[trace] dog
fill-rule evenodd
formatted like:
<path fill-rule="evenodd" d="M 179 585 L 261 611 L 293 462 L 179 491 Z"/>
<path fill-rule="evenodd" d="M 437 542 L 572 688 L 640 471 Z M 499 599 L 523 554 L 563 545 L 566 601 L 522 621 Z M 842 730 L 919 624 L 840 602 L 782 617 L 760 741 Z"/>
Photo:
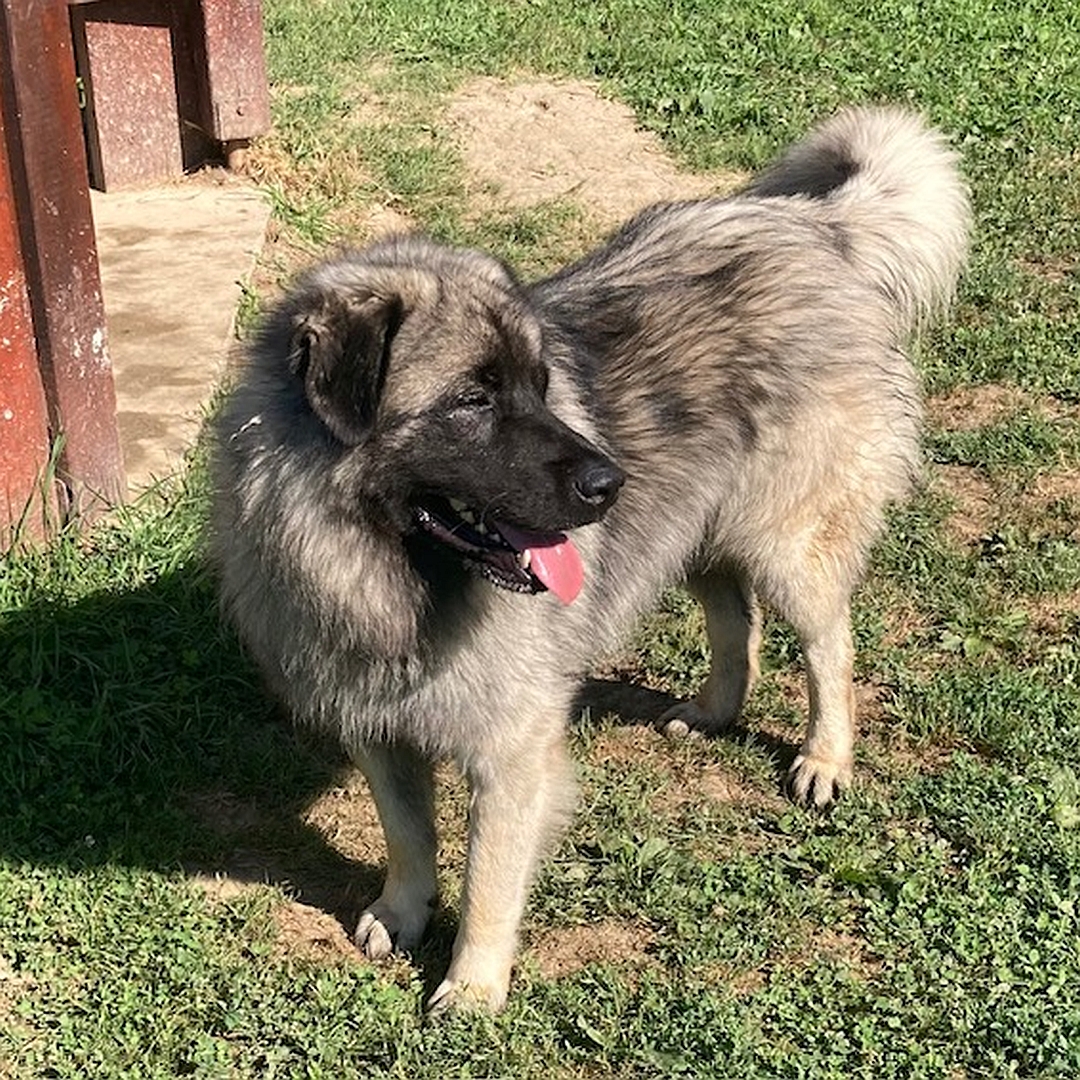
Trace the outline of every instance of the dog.
<path fill-rule="evenodd" d="M 948 304 L 966 256 L 971 221 L 967 190 L 945 140 L 905 110 L 856 108 L 825 122 L 737 194 L 646 208 L 582 260 L 530 285 L 490 255 L 407 234 L 333 257 L 302 275 L 255 332 L 246 364 L 215 421 L 213 543 L 224 607 L 270 687 L 298 719 L 339 737 L 368 779 L 386 835 L 386 886 L 359 918 L 356 942 L 372 959 L 418 944 L 436 901 L 432 762 L 455 759 L 470 784 L 469 840 L 459 926 L 448 971 L 428 1008 L 505 1004 L 520 920 L 537 863 L 572 811 L 575 787 L 564 731 L 578 680 L 596 654 L 613 646 L 665 587 L 682 582 L 703 605 L 713 664 L 697 698 L 673 707 L 660 722 L 671 734 L 720 731 L 736 719 L 755 678 L 761 599 L 795 626 L 809 682 L 809 726 L 788 781 L 796 800 L 824 807 L 851 781 L 854 716 L 849 602 L 890 503 L 904 497 L 919 469 L 920 396 L 905 344 L 921 323 Z"/>

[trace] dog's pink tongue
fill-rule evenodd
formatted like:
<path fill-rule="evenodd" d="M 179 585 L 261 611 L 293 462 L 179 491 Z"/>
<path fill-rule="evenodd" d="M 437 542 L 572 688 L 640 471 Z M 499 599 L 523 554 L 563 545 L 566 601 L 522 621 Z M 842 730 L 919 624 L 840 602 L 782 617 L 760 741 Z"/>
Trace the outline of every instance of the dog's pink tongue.
<path fill-rule="evenodd" d="M 571 540 L 563 534 L 532 533 L 500 522 L 497 527 L 505 540 L 518 552 L 529 552 L 530 570 L 541 582 L 565 604 L 570 604 L 579 594 L 584 582 L 584 570 L 579 553 Z"/>

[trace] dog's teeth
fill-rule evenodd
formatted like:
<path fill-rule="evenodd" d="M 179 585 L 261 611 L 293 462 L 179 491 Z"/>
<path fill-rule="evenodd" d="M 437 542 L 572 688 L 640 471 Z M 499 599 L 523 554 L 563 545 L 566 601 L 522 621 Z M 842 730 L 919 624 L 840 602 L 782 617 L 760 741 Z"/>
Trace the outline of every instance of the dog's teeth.
<path fill-rule="evenodd" d="M 460 517 L 466 522 L 471 525 L 475 524 L 475 514 L 470 510 L 466 508 L 459 511 Z"/>
<path fill-rule="evenodd" d="M 519 566 L 524 570 L 529 570 L 531 563 L 531 550 L 527 550 L 520 552 L 518 558 Z"/>
<path fill-rule="evenodd" d="M 483 535 L 488 535 L 488 529 L 482 520 L 476 522 L 475 528 L 478 532 Z"/>
<path fill-rule="evenodd" d="M 459 499 L 451 498 L 448 500 L 451 507 L 454 512 L 460 514 L 467 509 L 465 502 Z"/>

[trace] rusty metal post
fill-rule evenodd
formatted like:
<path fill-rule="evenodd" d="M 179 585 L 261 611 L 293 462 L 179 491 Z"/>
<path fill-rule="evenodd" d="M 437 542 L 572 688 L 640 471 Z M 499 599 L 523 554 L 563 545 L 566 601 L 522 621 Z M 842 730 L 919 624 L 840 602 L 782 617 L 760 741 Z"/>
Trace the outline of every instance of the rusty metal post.
<path fill-rule="evenodd" d="M 17 536 L 38 539 L 44 538 L 47 522 L 56 520 L 57 510 L 54 490 L 45 472 L 50 456 L 47 409 L 38 366 L 32 320 L 19 239 L 16 206 L 6 155 L 4 94 L 0 93 L 0 552 Z"/>
<path fill-rule="evenodd" d="M 86 91 L 86 127 L 93 187 L 110 190 L 167 180 L 219 158 L 237 168 L 250 139 L 270 128 L 269 99 L 262 35 L 261 0 L 70 0 L 77 63 Z"/>
<path fill-rule="evenodd" d="M 5 113 L 4 151 L 9 161 L 20 243 L 51 433 L 64 439 L 58 474 L 68 492 L 67 514 L 93 512 L 122 499 L 125 484 L 116 419 L 115 393 L 106 343 L 105 320 L 87 180 L 87 166 L 79 108 L 69 12 L 66 0 L 0 0 L 0 77 Z"/>
<path fill-rule="evenodd" d="M 260 0 L 201 0 L 208 100 L 204 122 L 212 136 L 226 146 L 248 139 L 267 130 L 270 125 L 268 86 L 262 37 L 263 31 Z"/>

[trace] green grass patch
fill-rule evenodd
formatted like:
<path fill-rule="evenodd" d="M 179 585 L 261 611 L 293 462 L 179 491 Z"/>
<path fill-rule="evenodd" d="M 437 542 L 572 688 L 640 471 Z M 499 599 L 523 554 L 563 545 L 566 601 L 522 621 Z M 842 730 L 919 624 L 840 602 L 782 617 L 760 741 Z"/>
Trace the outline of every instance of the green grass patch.
<path fill-rule="evenodd" d="M 1040 473 L 1049 473 L 1065 469 L 1075 469 L 1080 463 L 1080 425 L 1073 417 L 1052 418 L 1024 409 L 1002 421 L 975 429 L 934 432 L 928 439 L 930 453 L 934 462 L 977 467 L 992 476 L 1007 473 L 1029 479 Z"/>

